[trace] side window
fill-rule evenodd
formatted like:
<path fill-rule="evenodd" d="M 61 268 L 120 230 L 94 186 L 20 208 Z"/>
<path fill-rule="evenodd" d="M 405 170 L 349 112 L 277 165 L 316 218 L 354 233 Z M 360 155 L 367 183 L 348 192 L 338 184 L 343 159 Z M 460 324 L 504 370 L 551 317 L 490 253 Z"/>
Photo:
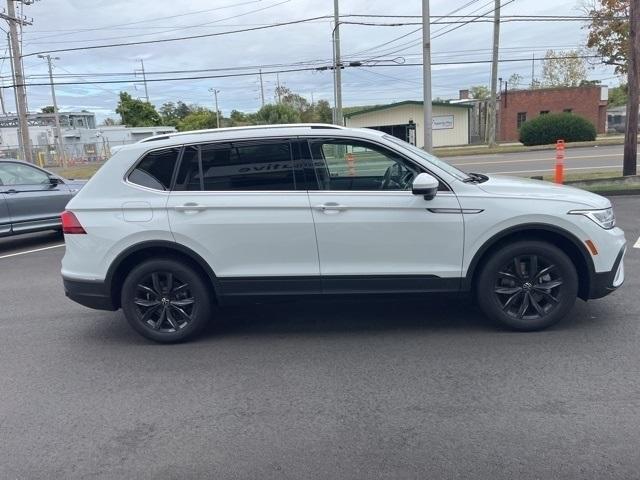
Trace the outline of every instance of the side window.
<path fill-rule="evenodd" d="M 33 167 L 26 165 L 22 165 L 14 163 L 7 163 L 5 164 L 0 164 L 0 180 L 3 185 L 28 185 L 45 184 L 49 183 L 49 177 L 47 173 Z"/>
<path fill-rule="evenodd" d="M 169 149 L 156 151 L 148 153 L 137 165 L 128 178 L 129 182 L 145 187 L 158 190 L 169 190 L 174 170 L 180 150 L 179 148 L 171 148 Z"/>
<path fill-rule="evenodd" d="M 231 144 L 211 144 L 189 147 L 185 150 L 177 178 L 175 190 L 233 191 L 280 190 L 295 190 L 294 170 L 290 143 L 286 141 L 276 141 L 272 142 L 255 142 Z"/>
<path fill-rule="evenodd" d="M 411 188 L 412 181 L 419 172 L 417 168 L 409 164 L 403 159 L 391 151 L 381 147 L 357 140 L 325 139 L 309 141 L 315 173 L 322 190 L 406 190 Z"/>

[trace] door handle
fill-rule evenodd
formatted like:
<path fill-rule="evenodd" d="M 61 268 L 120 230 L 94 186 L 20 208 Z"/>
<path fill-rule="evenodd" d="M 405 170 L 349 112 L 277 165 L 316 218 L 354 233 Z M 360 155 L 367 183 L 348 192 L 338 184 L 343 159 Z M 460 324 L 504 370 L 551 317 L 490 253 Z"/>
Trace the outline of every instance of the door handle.
<path fill-rule="evenodd" d="M 15 189 L 11 189 L 7 190 L 1 193 L 10 194 L 16 194 L 19 192 Z"/>
<path fill-rule="evenodd" d="M 188 213 L 186 212 L 199 212 L 205 210 L 207 207 L 204 205 L 202 205 L 194 203 L 188 203 L 186 204 L 173 207 L 176 211 Z"/>
<path fill-rule="evenodd" d="M 347 210 L 346 209 L 346 207 L 342 205 L 333 202 L 327 203 L 316 206 L 315 208 L 325 213 L 336 213 Z"/>

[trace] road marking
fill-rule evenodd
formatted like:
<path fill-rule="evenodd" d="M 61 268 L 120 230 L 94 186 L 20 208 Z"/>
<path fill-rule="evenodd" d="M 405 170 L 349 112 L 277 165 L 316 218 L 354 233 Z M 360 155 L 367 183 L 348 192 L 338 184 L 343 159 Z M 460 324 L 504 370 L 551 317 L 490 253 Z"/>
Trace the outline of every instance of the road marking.
<path fill-rule="evenodd" d="M 451 162 L 454 166 L 479 165 L 500 164 L 536 162 L 545 161 L 555 161 L 555 155 L 547 158 L 524 159 L 510 160 L 501 160 L 485 162 L 467 162 L 463 163 Z M 601 158 L 622 157 L 622 154 L 611 154 L 609 155 L 593 155 L 577 156 L 565 157 L 565 161 L 569 160 L 578 159 L 594 159 Z"/>
<path fill-rule="evenodd" d="M 57 248 L 62 247 L 66 244 L 58 244 L 60 245 L 56 245 L 29 250 L 0 256 L 0 259 L 23 255 L 42 251 Z"/>
<path fill-rule="evenodd" d="M 640 249 L 640 236 L 634 245 L 634 248 L 636 248 Z"/>

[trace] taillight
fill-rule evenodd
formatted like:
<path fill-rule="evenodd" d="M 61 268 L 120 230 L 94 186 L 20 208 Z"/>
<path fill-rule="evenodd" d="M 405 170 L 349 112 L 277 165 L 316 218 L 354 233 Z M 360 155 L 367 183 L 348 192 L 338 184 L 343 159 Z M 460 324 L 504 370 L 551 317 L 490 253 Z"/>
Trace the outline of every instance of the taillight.
<path fill-rule="evenodd" d="M 86 234 L 86 232 L 75 215 L 75 214 L 69 211 L 64 211 L 61 215 L 62 225 L 62 229 L 64 234 Z"/>

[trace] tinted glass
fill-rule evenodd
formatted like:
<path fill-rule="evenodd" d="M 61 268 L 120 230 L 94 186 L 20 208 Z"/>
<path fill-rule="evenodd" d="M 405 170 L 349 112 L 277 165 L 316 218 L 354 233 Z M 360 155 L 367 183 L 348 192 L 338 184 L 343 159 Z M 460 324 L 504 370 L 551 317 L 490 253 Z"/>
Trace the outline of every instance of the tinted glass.
<path fill-rule="evenodd" d="M 46 184 L 50 182 L 48 174 L 40 170 L 30 166 L 13 163 L 0 163 L 0 180 L 3 185 L 23 185 Z"/>
<path fill-rule="evenodd" d="M 194 146 L 185 147 L 174 188 L 176 190 L 197 191 L 202 189 L 201 178 L 199 167 L 199 148 Z"/>
<path fill-rule="evenodd" d="M 391 151 L 370 143 L 354 140 L 327 139 L 310 141 L 310 145 L 314 168 L 321 188 L 325 190 L 405 190 L 410 189 L 413 180 L 418 172 L 417 168 L 409 164 L 403 159 Z"/>
<path fill-rule="evenodd" d="M 169 190 L 173 173 L 177 160 L 179 152 L 179 148 L 173 148 L 149 153 L 140 161 L 134 170 L 129 176 L 129 181 L 135 184 L 158 190 Z"/>
<path fill-rule="evenodd" d="M 269 142 L 265 143 L 235 144 L 228 148 L 220 148 L 214 145 L 206 145 L 201 147 L 204 190 L 209 191 L 232 190 L 246 191 L 257 190 L 294 190 L 295 186 L 291 148 L 289 142 Z"/>

